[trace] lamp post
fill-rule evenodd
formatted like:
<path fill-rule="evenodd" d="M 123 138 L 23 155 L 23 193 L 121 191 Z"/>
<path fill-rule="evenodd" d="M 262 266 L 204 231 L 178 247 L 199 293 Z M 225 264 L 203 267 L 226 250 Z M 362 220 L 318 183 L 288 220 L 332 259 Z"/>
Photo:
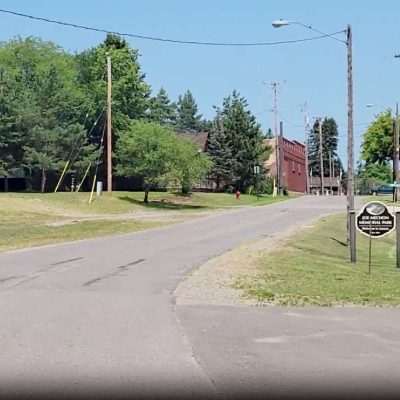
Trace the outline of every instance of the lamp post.
<path fill-rule="evenodd" d="M 346 39 L 344 40 L 338 38 L 333 35 L 327 34 L 316 29 L 309 25 L 304 24 L 298 21 L 291 21 L 280 19 L 272 22 L 272 26 L 275 28 L 279 28 L 290 25 L 299 25 L 305 28 L 323 35 L 345 44 L 347 49 L 347 104 L 348 124 L 347 147 L 348 168 L 347 169 L 347 239 L 350 246 L 350 261 L 355 264 L 356 260 L 356 240 L 355 221 L 354 198 L 354 160 L 353 156 L 354 148 L 353 130 L 354 132 L 353 113 L 353 79 L 352 56 L 352 30 L 350 25 L 342 32 L 346 34 Z"/>

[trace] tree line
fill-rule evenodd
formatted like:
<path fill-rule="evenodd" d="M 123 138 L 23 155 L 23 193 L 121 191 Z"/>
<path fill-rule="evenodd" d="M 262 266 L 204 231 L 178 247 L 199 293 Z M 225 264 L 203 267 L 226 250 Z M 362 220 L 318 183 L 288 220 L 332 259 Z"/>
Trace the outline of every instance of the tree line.
<path fill-rule="evenodd" d="M 207 176 L 215 181 L 218 188 L 234 187 L 245 190 L 255 183 L 254 165 L 261 165 L 267 151 L 263 143 L 264 137 L 259 124 L 249 110 L 247 101 L 235 91 L 224 99 L 221 107 L 216 107 L 216 114 L 212 121 L 203 118 L 192 93 L 188 90 L 173 103 L 163 87 L 154 96 L 140 65 L 138 51 L 117 35 L 108 34 L 103 43 L 76 54 L 71 54 L 55 44 L 36 38 L 14 39 L 0 44 L 0 176 L 12 176 L 22 171 L 31 190 L 53 190 L 48 183 L 48 176 L 59 176 L 68 162 L 68 170 L 73 172 L 77 179 L 83 177 L 89 168 L 91 176 L 97 171 L 99 175 L 104 174 L 104 135 L 106 119 L 106 59 L 109 54 L 112 59 L 113 95 L 113 130 L 115 171 L 118 175 L 141 177 L 147 197 L 151 188 L 178 182 L 184 191 L 188 192 L 193 184 Z M 179 137 L 176 132 L 181 130 L 195 134 L 202 131 L 209 132 L 208 154 L 200 154 L 193 143 Z"/>

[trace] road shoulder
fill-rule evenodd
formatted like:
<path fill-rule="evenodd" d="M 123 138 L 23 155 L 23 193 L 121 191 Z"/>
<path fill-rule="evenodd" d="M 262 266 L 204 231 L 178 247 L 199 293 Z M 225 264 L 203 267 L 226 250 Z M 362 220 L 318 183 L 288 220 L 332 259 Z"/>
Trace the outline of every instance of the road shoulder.
<path fill-rule="evenodd" d="M 253 298 L 246 297 L 243 290 L 234 286 L 236 281 L 243 277 L 254 277 L 259 272 L 257 266 L 258 261 L 267 253 L 283 246 L 288 239 L 297 232 L 303 229 L 313 226 L 314 222 L 305 224 L 292 226 L 284 231 L 277 233 L 265 235 L 263 239 L 247 242 L 217 257 L 211 259 L 193 271 L 179 284 L 174 293 L 175 299 L 177 305 L 214 305 L 231 306 L 244 305 L 253 306 L 258 305 L 258 301 Z"/>

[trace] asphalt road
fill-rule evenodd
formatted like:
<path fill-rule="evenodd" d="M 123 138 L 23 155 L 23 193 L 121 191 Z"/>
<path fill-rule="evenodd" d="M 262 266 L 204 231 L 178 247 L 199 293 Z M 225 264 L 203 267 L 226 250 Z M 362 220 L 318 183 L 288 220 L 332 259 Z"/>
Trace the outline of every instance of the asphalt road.
<path fill-rule="evenodd" d="M 64 397 L 139 397 L 143 398 L 232 397 L 248 394 L 256 395 L 277 394 L 292 396 L 317 387 L 337 389 L 342 377 L 344 386 L 359 390 L 361 381 L 366 380 L 365 388 L 382 377 L 386 390 L 392 390 L 399 380 L 398 366 L 400 346 L 399 338 L 400 321 L 397 310 L 291 310 L 275 308 L 176 306 L 173 291 L 186 274 L 209 259 L 247 241 L 274 234 L 294 226 L 303 224 L 325 214 L 345 210 L 345 199 L 313 197 L 296 199 L 268 206 L 235 210 L 163 228 L 137 233 L 0 254 L 0 396 Z"/>

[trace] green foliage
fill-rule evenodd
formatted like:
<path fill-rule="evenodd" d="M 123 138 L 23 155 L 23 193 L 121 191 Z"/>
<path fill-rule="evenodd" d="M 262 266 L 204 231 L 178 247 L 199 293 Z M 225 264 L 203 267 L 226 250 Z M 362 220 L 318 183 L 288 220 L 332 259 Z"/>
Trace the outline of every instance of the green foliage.
<path fill-rule="evenodd" d="M 368 194 L 374 189 L 383 184 L 387 183 L 391 183 L 393 178 L 392 174 L 392 170 L 391 166 L 387 163 L 370 163 L 368 164 L 364 164 L 359 166 L 357 175 L 356 186 L 357 191 L 362 194 Z"/>
<path fill-rule="evenodd" d="M 0 46 L 1 91 L 0 144 L 0 155 L 4 172 L 9 173 L 12 169 L 24 166 L 28 174 L 42 174 L 41 190 L 45 191 L 46 177 L 48 171 L 57 169 L 61 156 L 65 150 L 61 145 L 63 137 L 76 127 L 82 116 L 83 93 L 77 85 L 77 72 L 74 57 L 66 53 L 52 43 L 33 38 L 13 40 Z"/>
<path fill-rule="evenodd" d="M 254 116 L 250 113 L 246 99 L 237 92 L 233 91 L 232 95 L 225 98 L 223 102 L 222 109 L 217 111 L 217 116 L 214 122 L 213 128 L 210 134 L 209 146 L 209 150 L 214 166 L 212 172 L 218 188 L 221 182 L 227 185 L 232 185 L 244 192 L 251 186 L 255 184 L 254 166 L 257 165 L 261 166 L 265 157 L 265 153 L 266 149 L 263 143 L 263 137 L 261 129 Z"/>
<path fill-rule="evenodd" d="M 233 163 L 231 143 L 229 142 L 223 126 L 223 119 L 220 111 L 217 111 L 217 115 L 213 123 L 213 125 L 209 135 L 208 144 L 208 152 L 213 162 L 211 173 L 212 178 L 215 182 L 217 191 L 219 191 L 222 185 L 231 184 L 233 177 L 232 167 Z"/>
<path fill-rule="evenodd" d="M 209 157 L 198 150 L 194 144 L 185 138 L 177 138 L 175 143 L 173 156 L 174 160 L 174 168 L 171 175 L 173 179 L 176 179 L 180 184 L 182 193 L 186 194 L 190 193 L 194 184 L 197 183 L 207 175 L 211 167 L 212 163 Z"/>
<path fill-rule="evenodd" d="M 150 102 L 149 117 L 150 121 L 158 123 L 162 125 L 174 125 L 176 122 L 176 105 L 170 101 L 167 93 L 164 88 L 161 88 L 155 97 L 151 98 Z"/>
<path fill-rule="evenodd" d="M 179 96 L 177 104 L 177 127 L 184 130 L 191 130 L 196 131 L 200 130 L 201 126 L 201 118 L 202 116 L 198 114 L 198 107 L 196 102 L 190 90 L 187 90 L 183 96 Z"/>
<path fill-rule="evenodd" d="M 362 150 L 361 154 L 362 158 L 367 164 L 376 163 L 382 164 L 392 160 L 393 148 L 393 120 L 390 109 L 378 115 L 372 123 L 367 129 L 363 137 Z"/>
<path fill-rule="evenodd" d="M 381 184 L 392 182 L 393 179 L 391 163 L 393 155 L 393 119 L 390 109 L 376 116 L 375 120 L 369 125 L 363 137 L 361 156 L 363 163 L 360 165 L 358 173 L 358 189 L 363 193 L 367 193 Z"/>
<path fill-rule="evenodd" d="M 145 202 L 148 202 L 148 193 L 153 188 L 165 186 L 174 181 L 178 181 L 184 193 L 188 193 L 194 183 L 204 177 L 210 166 L 210 162 L 206 156 L 198 153 L 197 149 L 191 142 L 177 137 L 175 133 L 168 128 L 158 124 L 138 121 L 132 123 L 127 131 L 122 133 L 118 142 L 116 152 L 118 160 L 117 173 L 124 176 L 138 176 L 144 179 L 145 191 Z"/>
<path fill-rule="evenodd" d="M 169 176 L 173 170 L 174 166 L 174 134 L 167 128 L 154 123 L 140 122 L 132 122 L 127 130 L 121 133 L 117 146 L 116 153 L 118 161 L 117 170 L 117 174 L 125 176 L 139 176 L 143 178 L 146 193 L 145 202 L 147 202 L 147 195 L 151 188 L 161 185 L 166 184 Z"/>
<path fill-rule="evenodd" d="M 117 36 L 108 35 L 105 41 L 98 46 L 77 55 L 68 54 L 53 43 L 34 38 L 18 39 L 0 44 L 0 174 L 11 174 L 13 170 L 23 167 L 28 178 L 41 175 L 41 190 L 45 189 L 48 172 L 60 173 L 66 162 L 70 160 L 70 172 L 74 171 L 78 176 L 82 176 L 89 164 L 97 155 L 104 124 L 104 115 L 92 130 L 93 123 L 104 110 L 106 99 L 106 65 L 107 55 L 112 56 L 113 100 L 113 126 L 115 134 L 126 128 L 132 119 L 145 117 L 148 107 L 149 87 L 145 82 L 138 63 L 138 53 Z"/>
<path fill-rule="evenodd" d="M 137 49 L 132 49 L 126 41 L 117 36 L 109 33 L 103 43 L 93 48 L 83 52 L 77 56 L 79 76 L 79 82 L 85 91 L 88 110 L 93 119 L 104 107 L 106 103 L 107 83 L 107 56 L 110 56 L 112 61 L 112 93 L 113 127 L 114 131 L 118 133 L 129 125 L 129 120 L 144 118 L 149 106 L 150 87 L 144 80 L 145 76 L 142 72 L 138 61 L 139 55 Z"/>
<path fill-rule="evenodd" d="M 266 133 L 265 136 L 266 139 L 273 139 L 274 136 L 272 132 L 271 128 L 269 128 Z"/>

